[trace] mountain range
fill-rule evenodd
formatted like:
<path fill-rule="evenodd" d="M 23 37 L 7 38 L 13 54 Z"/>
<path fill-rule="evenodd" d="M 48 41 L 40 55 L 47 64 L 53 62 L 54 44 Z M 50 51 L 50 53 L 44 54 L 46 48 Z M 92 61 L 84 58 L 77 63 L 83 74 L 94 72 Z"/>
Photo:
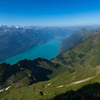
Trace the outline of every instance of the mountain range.
<path fill-rule="evenodd" d="M 43 27 L 38 29 L 20 28 L 17 27 L 17 28 L 14 26 L 9 27 L 7 26 L 1 26 L 0 29 L 0 62 L 4 61 L 5 60 L 10 57 L 14 56 L 18 54 L 28 50 L 38 45 L 40 45 L 51 39 L 60 38 L 67 36 L 70 36 L 68 35 L 72 34 L 73 30 L 69 30 L 65 29 L 65 31 L 63 28 L 63 30 L 57 27 L 58 28 L 52 27 L 53 28 L 49 27 L 44 27 L 43 29 Z"/>
<path fill-rule="evenodd" d="M 100 68 L 100 40 L 100 30 L 93 30 L 87 31 L 86 29 L 82 28 L 73 33 L 70 37 L 68 37 L 66 41 L 64 39 L 63 43 L 66 44 L 66 49 L 67 47 L 67 44 L 69 48 L 64 51 L 56 57 L 52 59 L 49 61 L 45 59 L 41 58 L 38 58 L 33 60 L 29 60 L 25 59 L 18 62 L 14 65 L 12 65 L 4 63 L 0 64 L 0 84 L 1 88 L 4 88 L 10 85 L 11 87 L 6 91 L 0 93 L 0 99 L 5 100 L 21 100 L 19 99 L 28 100 L 32 100 L 30 99 L 39 100 L 89 100 L 99 100 L 100 96 Z M 70 44 L 74 43 L 71 47 Z M 68 41 L 69 43 L 69 45 L 68 45 Z"/>

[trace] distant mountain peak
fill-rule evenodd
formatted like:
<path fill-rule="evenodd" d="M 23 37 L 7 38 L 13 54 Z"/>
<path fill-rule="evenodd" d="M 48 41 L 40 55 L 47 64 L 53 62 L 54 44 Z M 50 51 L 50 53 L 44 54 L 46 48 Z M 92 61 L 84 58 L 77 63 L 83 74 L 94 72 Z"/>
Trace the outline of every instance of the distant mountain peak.
<path fill-rule="evenodd" d="M 15 26 L 13 25 L 11 25 L 10 28 L 15 28 Z"/>
<path fill-rule="evenodd" d="M 76 31 L 82 31 L 80 32 L 88 31 L 84 28 L 81 28 Z"/>
<path fill-rule="evenodd" d="M 88 31 L 88 30 L 85 29 L 85 28 L 81 28 L 77 30 L 73 33 L 75 34 L 79 34 L 77 35 L 81 34 L 80 35 Z"/>
<path fill-rule="evenodd" d="M 6 25 L 0 25 L 0 27 L 5 28 L 9 27 Z"/>

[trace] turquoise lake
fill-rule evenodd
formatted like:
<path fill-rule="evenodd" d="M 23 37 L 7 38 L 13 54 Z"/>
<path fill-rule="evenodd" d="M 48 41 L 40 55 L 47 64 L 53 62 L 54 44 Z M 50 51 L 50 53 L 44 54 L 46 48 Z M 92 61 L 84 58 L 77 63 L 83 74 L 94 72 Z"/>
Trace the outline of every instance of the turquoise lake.
<path fill-rule="evenodd" d="M 54 40 L 50 40 L 45 43 L 32 48 L 31 49 L 27 51 L 17 55 L 9 58 L 4 61 L 5 62 L 11 64 L 11 65 L 16 63 L 20 60 L 26 59 L 31 60 L 35 59 L 39 57 L 44 58 L 50 60 L 52 58 L 56 57 L 59 53 L 61 51 L 58 51 L 58 48 L 60 48 L 60 46 L 62 39 L 52 39 Z"/>

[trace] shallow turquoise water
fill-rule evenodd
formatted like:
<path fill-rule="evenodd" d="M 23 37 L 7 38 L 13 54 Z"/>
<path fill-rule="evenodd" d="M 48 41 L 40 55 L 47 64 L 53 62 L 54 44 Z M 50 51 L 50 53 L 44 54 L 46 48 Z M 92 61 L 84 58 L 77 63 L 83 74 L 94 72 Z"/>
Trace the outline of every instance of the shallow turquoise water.
<path fill-rule="evenodd" d="M 5 62 L 10 64 L 14 64 L 18 62 L 20 60 L 27 59 L 32 60 L 39 57 L 44 58 L 50 60 L 52 58 L 56 57 L 59 53 L 61 51 L 58 51 L 59 46 L 60 48 L 60 44 L 62 40 L 63 39 L 52 39 L 54 40 L 50 40 L 43 44 L 38 46 L 34 47 L 31 49 L 27 51 L 17 55 L 9 58 L 4 61 Z"/>

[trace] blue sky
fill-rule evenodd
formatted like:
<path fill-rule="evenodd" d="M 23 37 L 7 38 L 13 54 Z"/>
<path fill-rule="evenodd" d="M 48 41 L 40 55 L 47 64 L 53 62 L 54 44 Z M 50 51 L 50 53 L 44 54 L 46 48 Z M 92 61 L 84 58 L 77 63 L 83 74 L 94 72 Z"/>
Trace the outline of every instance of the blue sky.
<path fill-rule="evenodd" d="M 87 25 L 100 25 L 100 0 L 0 0 L 0 24 L 4 25 L 8 25 L 23 26 L 30 25 L 47 26 L 70 26 Z"/>

